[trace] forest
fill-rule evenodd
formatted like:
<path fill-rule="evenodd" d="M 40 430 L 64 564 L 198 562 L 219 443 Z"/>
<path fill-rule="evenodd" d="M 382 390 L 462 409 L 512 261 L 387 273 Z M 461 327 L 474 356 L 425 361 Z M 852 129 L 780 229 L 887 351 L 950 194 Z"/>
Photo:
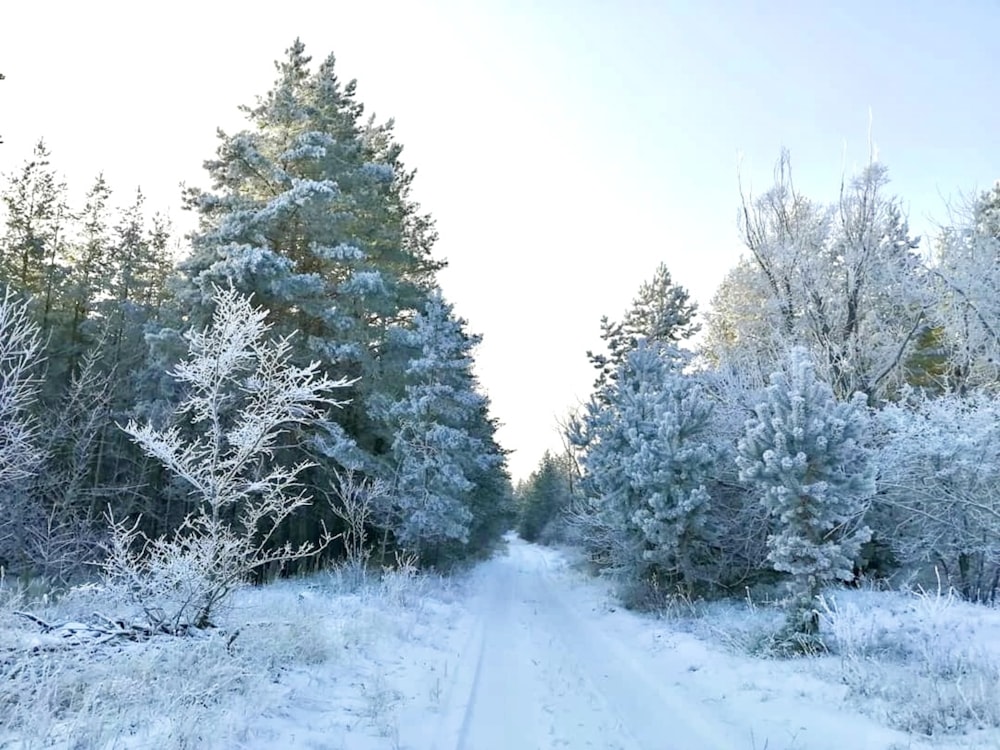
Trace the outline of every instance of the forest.
<path fill-rule="evenodd" d="M 596 373 L 592 395 L 565 423 L 565 452 L 546 456 L 518 490 L 519 528 L 525 539 L 578 543 L 621 584 L 625 599 L 646 607 L 671 594 L 739 597 L 746 587 L 768 582 L 788 586 L 790 640 L 805 647 L 817 628 L 816 596 L 829 584 L 867 580 L 910 585 L 940 580 L 972 602 L 994 603 L 1000 581 L 997 430 L 998 294 L 1000 243 L 1000 186 L 974 197 L 960 214 L 960 222 L 927 239 L 910 235 L 900 199 L 889 190 L 887 167 L 873 160 L 858 174 L 845 176 L 835 204 L 816 203 L 795 189 L 790 155 L 784 153 L 776 164 L 774 185 L 761 195 L 740 194 L 738 225 L 746 248 L 740 263 L 729 271 L 704 317 L 662 264 L 619 319 L 601 319 L 602 351 L 587 353 Z"/>
<path fill-rule="evenodd" d="M 434 219 L 412 196 L 415 171 L 404 163 L 392 122 L 368 116 L 353 82 L 339 79 L 333 54 L 316 64 L 297 40 L 277 63 L 272 88 L 242 110 L 246 129 L 219 133 L 216 153 L 204 162 L 211 188 L 184 188 L 184 209 L 197 217 L 197 229 L 184 237 L 138 192 L 122 196 L 98 174 L 77 203 L 44 139 L 0 185 L 0 592 L 26 606 L 10 613 L 50 632 L 57 628 L 32 610 L 97 585 L 103 609 L 87 632 L 103 641 L 187 637 L 219 629 L 234 598 L 261 584 L 328 572 L 361 583 L 371 576 L 459 574 L 522 541 L 577 551 L 630 611 L 663 612 L 676 605 L 774 598 L 783 621 L 770 636 L 768 656 L 818 655 L 832 648 L 826 591 L 864 588 L 899 591 L 935 587 L 984 610 L 997 602 L 1000 565 L 1000 185 L 970 197 L 931 236 L 914 236 L 887 167 L 874 156 L 856 173 L 844 173 L 835 202 L 815 201 L 796 189 L 792 154 L 778 154 L 771 186 L 758 194 L 734 183 L 733 207 L 743 252 L 704 311 L 670 273 L 671 248 L 622 314 L 595 321 L 592 392 L 558 424 L 564 450 L 544 454 L 531 476 L 513 485 L 488 395 L 475 375 L 476 335 L 447 299 Z M 22 675 L 20 662 L 0 648 L 0 674 Z M 550 559 L 515 545 L 525 567 Z"/>
<path fill-rule="evenodd" d="M 412 174 L 402 162 L 391 122 L 375 122 L 355 98 L 355 83 L 338 80 L 332 55 L 312 70 L 303 45 L 297 42 L 278 65 L 274 87 L 245 111 L 248 130 L 220 135 L 216 157 L 204 162 L 214 188 L 185 192 L 185 209 L 198 215 L 198 229 L 188 238 L 173 237 L 168 219 L 147 209 L 142 193 L 119 197 L 99 174 L 80 205 L 71 205 L 55 159 L 42 142 L 2 187 L 3 231 L 0 241 L 0 275 L 7 291 L 0 309 L 3 417 L 0 563 L 11 576 L 39 577 L 58 587 L 80 582 L 98 566 L 125 582 L 175 575 L 179 561 L 209 578 L 232 565 L 240 580 L 321 567 L 359 549 L 356 534 L 366 534 L 382 562 L 404 552 L 427 566 L 445 566 L 486 553 L 513 520 L 512 489 L 488 404 L 472 370 L 477 341 L 443 295 L 435 275 L 444 264 L 433 257 L 435 223 L 409 196 Z M 220 559 L 218 547 L 237 546 Z M 166 584 L 145 581 L 148 592 Z"/>

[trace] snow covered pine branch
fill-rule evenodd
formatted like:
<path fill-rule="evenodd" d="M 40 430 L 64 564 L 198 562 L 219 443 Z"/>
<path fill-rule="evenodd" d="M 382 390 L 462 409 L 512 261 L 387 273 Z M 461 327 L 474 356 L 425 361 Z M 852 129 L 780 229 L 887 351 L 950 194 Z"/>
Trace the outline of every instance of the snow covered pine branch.
<path fill-rule="evenodd" d="M 276 530 L 295 510 L 312 502 L 297 479 L 312 464 L 304 461 L 288 467 L 275 459 L 278 439 L 294 425 L 308 425 L 322 420 L 328 407 L 343 405 L 329 394 L 351 383 L 323 376 L 316 361 L 303 368 L 291 364 L 289 338 L 268 339 L 267 312 L 236 291 L 215 289 L 215 312 L 207 330 L 188 332 L 189 356 L 171 373 L 188 390 L 175 415 L 189 418 L 190 430 L 176 424 L 163 430 L 131 421 L 123 428 L 141 448 L 189 486 L 193 509 L 172 536 L 150 539 L 139 529 L 138 520 L 111 519 L 111 538 L 104 570 L 109 584 L 139 610 L 156 629 L 174 633 L 210 626 L 212 614 L 231 592 L 259 568 L 314 555 L 331 540 L 326 532 L 317 543 L 275 545 L 272 540 Z"/>

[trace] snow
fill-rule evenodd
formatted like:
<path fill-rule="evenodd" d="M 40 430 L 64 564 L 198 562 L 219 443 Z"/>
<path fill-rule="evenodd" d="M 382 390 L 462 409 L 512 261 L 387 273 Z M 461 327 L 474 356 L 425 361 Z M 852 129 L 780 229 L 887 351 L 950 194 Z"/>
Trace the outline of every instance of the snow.
<path fill-rule="evenodd" d="M 834 653 L 823 658 L 782 660 L 745 655 L 744 644 L 781 617 L 764 604 L 717 603 L 659 616 L 629 613 L 618 606 L 606 581 L 588 577 L 567 553 L 509 538 L 506 550 L 464 575 L 444 579 L 394 571 L 357 588 L 336 572 L 241 591 L 220 632 L 199 639 L 162 637 L 87 656 L 77 647 L 66 664 L 107 685 L 73 716 L 55 711 L 54 687 L 30 707 L 37 724 L 20 738 L 6 734 L 0 713 L 0 747 L 109 747 L 328 748 L 339 750 L 512 750 L 592 748 L 630 750 L 903 750 L 1000 747 L 998 730 L 926 737 L 890 728 L 882 693 L 870 713 L 841 666 L 864 664 L 891 649 L 899 669 L 919 663 L 919 652 L 941 647 L 923 635 L 953 640 L 956 652 L 982 644 L 978 659 L 999 656 L 1000 612 L 940 596 L 862 591 L 837 593 L 824 609 L 824 627 L 832 637 Z M 18 648 L 42 641 L 29 635 L 31 624 L 0 607 L 0 641 Z M 62 619 L 84 625 L 101 592 L 92 588 L 61 601 Z M 32 672 L 68 686 L 66 666 Z M 886 672 L 898 681 L 906 681 L 906 672 Z M 238 626 L 240 631 L 227 650 L 225 643 Z M 125 704 L 145 700 L 145 709 Z"/>

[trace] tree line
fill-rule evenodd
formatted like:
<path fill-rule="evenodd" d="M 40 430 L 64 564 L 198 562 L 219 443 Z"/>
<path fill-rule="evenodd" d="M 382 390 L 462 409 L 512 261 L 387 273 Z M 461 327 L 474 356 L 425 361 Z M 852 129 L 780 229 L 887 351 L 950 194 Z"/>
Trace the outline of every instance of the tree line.
<path fill-rule="evenodd" d="M 826 584 L 865 577 L 896 578 L 938 576 L 971 601 L 994 601 L 1000 584 L 1000 457 L 996 453 L 1000 327 L 1000 184 L 974 198 L 951 226 L 942 227 L 925 247 L 911 235 L 899 198 L 888 192 L 888 169 L 875 161 L 842 184 L 838 200 L 829 205 L 811 200 L 796 189 L 787 152 L 777 162 L 774 185 L 761 196 L 741 195 L 738 224 L 746 251 L 723 281 L 702 321 L 685 291 L 662 264 L 619 321 L 601 320 L 604 351 L 588 355 L 598 374 L 592 394 L 564 425 L 565 455 L 546 455 L 533 475 L 517 489 L 520 528 L 527 537 L 582 543 L 595 563 L 616 577 L 628 602 L 641 606 L 667 594 L 743 596 L 747 585 L 779 584 L 789 588 L 789 638 L 801 644 L 817 634 L 816 596 Z"/>
<path fill-rule="evenodd" d="M 369 499 L 362 524 L 383 557 L 405 551 L 427 565 L 446 565 L 487 552 L 513 519 L 512 491 L 489 402 L 472 371 L 477 342 L 439 288 L 434 221 L 411 197 L 414 172 L 404 164 L 392 124 L 366 115 L 353 82 L 338 79 L 332 54 L 316 66 L 297 40 L 276 64 L 276 82 L 254 105 L 243 107 L 247 127 L 236 133 L 219 132 L 216 155 L 205 162 L 212 188 L 184 190 L 184 207 L 198 217 L 198 227 L 188 238 L 176 238 L 167 218 L 149 211 L 141 191 L 120 200 L 101 175 L 75 206 L 44 142 L 1 187 L 0 280 L 7 291 L 0 343 L 0 408 L 9 418 L 0 457 L 0 565 L 11 571 L 69 583 L 114 552 L 121 560 L 157 541 L 184 543 L 195 522 L 229 523 L 263 564 L 250 566 L 254 575 L 342 558 L 346 546 L 343 481 L 383 488 Z M 193 481 L 194 455 L 236 456 L 254 429 L 261 433 L 250 463 L 238 463 L 242 490 L 238 501 L 222 501 L 218 483 Z M 267 383 L 306 388 L 278 378 L 277 363 L 287 372 L 311 372 L 337 385 L 335 403 L 313 413 L 310 398 L 289 401 L 280 422 L 267 422 L 267 409 L 288 393 L 264 388 Z M 282 490 L 286 497 L 306 497 L 271 527 L 272 516 L 244 515 L 271 492 L 282 467 L 290 467 Z M 197 399 L 204 382 L 189 375 L 207 362 L 229 377 L 216 383 L 211 410 Z M 195 342 L 230 333 L 260 310 L 259 327 L 224 346 L 196 349 Z M 247 343 L 262 334 L 280 345 L 280 357 L 262 343 Z M 270 551 L 308 549 L 311 555 L 282 557 Z M 243 313 L 218 317 L 220 306 Z M 36 343 L 26 360 L 24 341 Z"/>

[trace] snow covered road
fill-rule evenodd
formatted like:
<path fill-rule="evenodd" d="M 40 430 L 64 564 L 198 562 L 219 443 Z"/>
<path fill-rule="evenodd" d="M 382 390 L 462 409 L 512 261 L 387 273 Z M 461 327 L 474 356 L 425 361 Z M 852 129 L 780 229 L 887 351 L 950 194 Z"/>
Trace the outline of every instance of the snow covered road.
<path fill-rule="evenodd" d="M 561 561 L 547 550 L 512 539 L 508 555 L 494 559 L 480 568 L 478 579 L 480 592 L 474 605 L 481 627 L 468 645 L 447 702 L 435 750 L 533 750 L 537 748 L 601 748 L 607 750 L 724 750 L 749 746 L 749 735 L 741 737 L 719 714 L 718 707 L 682 693 L 655 671 L 644 647 L 608 637 L 592 624 L 592 612 L 580 611 L 578 603 L 564 593 L 552 567 Z"/>
<path fill-rule="evenodd" d="M 422 591 L 415 580 L 395 592 L 357 600 L 304 597 L 302 604 L 332 607 L 329 621 L 338 664 L 324 663 L 293 671 L 276 684 L 272 707 L 246 730 L 240 748 L 267 750 L 276 747 L 333 750 L 824 750 L 924 750 L 932 745 L 863 717 L 846 700 L 847 688 L 836 680 L 820 679 L 811 660 L 768 660 L 743 656 L 677 629 L 680 623 L 621 610 L 606 583 L 570 568 L 563 553 L 509 537 L 507 550 L 463 577 Z M 935 750 L 960 746 L 935 742 Z M 742 617 L 739 605 L 732 606 L 733 617 Z"/>

